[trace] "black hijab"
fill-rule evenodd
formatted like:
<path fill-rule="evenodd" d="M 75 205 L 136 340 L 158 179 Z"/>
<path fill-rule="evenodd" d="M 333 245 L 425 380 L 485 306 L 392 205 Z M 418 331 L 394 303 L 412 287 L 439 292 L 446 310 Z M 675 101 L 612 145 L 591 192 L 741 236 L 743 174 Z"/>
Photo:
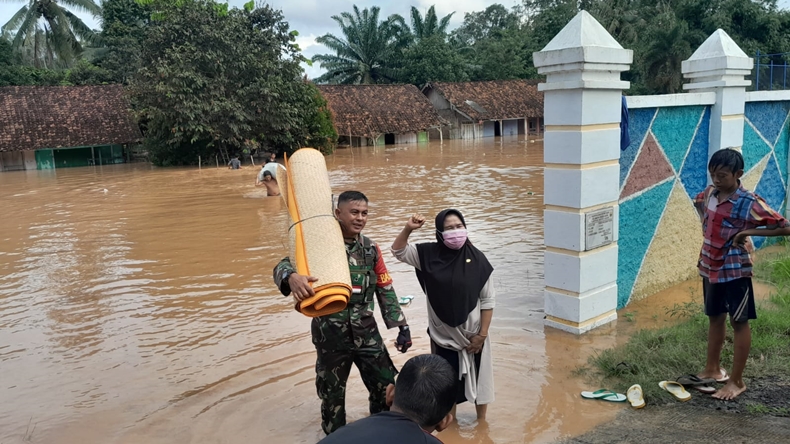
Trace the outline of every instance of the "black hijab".
<path fill-rule="evenodd" d="M 461 213 L 454 209 L 447 209 L 438 214 L 435 221 L 437 242 L 422 243 L 416 245 L 420 261 L 420 270 L 416 270 L 417 277 L 424 292 L 427 296 L 433 310 L 442 322 L 454 328 L 465 322 L 469 314 L 478 303 L 480 292 L 485 285 L 492 272 L 493 268 L 483 253 L 471 244 L 469 240 L 458 250 L 454 250 L 444 245 L 441 233 L 444 228 L 444 222 L 447 216 L 452 214 L 457 215 L 466 228 L 466 223 Z"/>

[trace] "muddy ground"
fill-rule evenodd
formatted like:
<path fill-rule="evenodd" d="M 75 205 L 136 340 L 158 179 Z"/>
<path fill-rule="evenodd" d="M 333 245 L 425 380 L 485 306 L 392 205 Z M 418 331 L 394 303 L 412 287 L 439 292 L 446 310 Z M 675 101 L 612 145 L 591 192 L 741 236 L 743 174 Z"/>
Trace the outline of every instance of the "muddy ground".
<path fill-rule="evenodd" d="M 642 410 L 625 409 L 613 422 L 600 426 L 588 433 L 562 442 L 566 444 L 649 443 L 770 443 L 790 442 L 790 380 L 773 377 L 748 380 L 749 390 L 735 401 L 723 402 L 692 390 L 692 399 L 684 403 L 675 402 L 651 405 L 649 399 L 647 406 Z"/>

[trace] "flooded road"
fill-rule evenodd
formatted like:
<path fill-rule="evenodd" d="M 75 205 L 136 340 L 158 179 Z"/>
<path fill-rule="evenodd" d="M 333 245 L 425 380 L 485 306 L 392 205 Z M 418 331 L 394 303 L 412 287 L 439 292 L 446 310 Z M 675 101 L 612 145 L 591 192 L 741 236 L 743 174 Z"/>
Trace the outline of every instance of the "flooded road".
<path fill-rule="evenodd" d="M 322 437 L 314 379 L 314 350 L 309 337 L 309 319 L 295 312 L 289 298 L 282 297 L 271 282 L 271 269 L 287 252 L 287 214 L 280 198 L 269 198 L 253 185 L 258 169 L 160 169 L 138 164 L 0 174 L 0 443 L 48 443 L 313 443 Z M 494 265 L 498 300 L 491 329 L 497 401 L 489 407 L 487 424 L 476 424 L 473 405 L 460 405 L 458 424 L 438 435 L 446 443 L 537 443 L 581 433 L 610 418 L 623 406 L 582 403 L 577 392 L 588 388 L 571 373 L 594 350 L 616 344 L 618 328 L 610 325 L 580 338 L 543 327 L 542 141 L 490 139 L 482 142 L 454 141 L 421 145 L 344 149 L 326 158 L 334 193 L 356 188 L 370 197 L 370 217 L 365 233 L 380 243 L 398 294 L 417 296 L 404 310 L 413 331 L 414 347 L 404 356 L 392 348 L 398 330 L 381 330 L 398 368 L 412 355 L 429 352 L 425 301 L 412 269 L 393 260 L 388 248 L 409 215 L 416 211 L 432 216 L 448 206 L 464 212 L 472 239 Z M 349 380 L 347 402 L 349 421 L 367 416 L 367 394 L 355 368 Z M 413 242 L 433 240 L 432 230 L 426 228 L 412 235 Z"/>

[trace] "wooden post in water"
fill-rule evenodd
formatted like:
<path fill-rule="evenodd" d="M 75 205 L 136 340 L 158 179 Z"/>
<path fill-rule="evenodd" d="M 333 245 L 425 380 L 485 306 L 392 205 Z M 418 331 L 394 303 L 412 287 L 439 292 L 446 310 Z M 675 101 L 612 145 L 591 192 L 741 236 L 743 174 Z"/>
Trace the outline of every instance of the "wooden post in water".
<path fill-rule="evenodd" d="M 102 157 L 101 150 L 99 150 L 99 161 L 100 165 L 103 165 L 102 161 Z"/>
<path fill-rule="evenodd" d="M 200 170 L 202 166 L 201 161 L 201 156 L 199 156 L 199 168 Z"/>
<path fill-rule="evenodd" d="M 93 165 L 95 166 L 95 155 L 94 148 L 92 145 L 91 150 L 92 157 L 91 160 Z"/>
<path fill-rule="evenodd" d="M 219 168 L 218 161 L 218 155 L 215 155 L 216 165 L 217 169 Z"/>

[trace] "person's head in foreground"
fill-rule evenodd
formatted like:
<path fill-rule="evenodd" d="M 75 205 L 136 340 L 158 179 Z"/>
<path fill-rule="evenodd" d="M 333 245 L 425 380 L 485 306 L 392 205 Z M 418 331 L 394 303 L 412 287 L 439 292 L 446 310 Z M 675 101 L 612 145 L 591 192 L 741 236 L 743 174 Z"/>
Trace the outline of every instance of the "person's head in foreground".
<path fill-rule="evenodd" d="M 732 193 L 738 188 L 740 179 L 744 172 L 744 160 L 741 153 L 734 149 L 730 148 L 725 148 L 715 152 L 711 157 L 708 166 L 708 170 L 714 187 L 721 193 Z"/>
<path fill-rule="evenodd" d="M 273 180 L 273 177 L 271 172 L 269 171 L 264 171 L 263 176 L 263 181 L 266 182 Z"/>
<path fill-rule="evenodd" d="M 456 386 L 457 375 L 450 364 L 443 358 L 437 355 L 429 354 L 424 354 L 413 357 L 406 362 L 397 377 L 395 385 L 390 384 L 386 390 L 386 400 L 392 411 L 401 413 L 417 423 L 424 430 L 429 433 L 443 430 L 449 425 L 453 418 L 451 411 L 455 403 L 457 391 Z"/>

